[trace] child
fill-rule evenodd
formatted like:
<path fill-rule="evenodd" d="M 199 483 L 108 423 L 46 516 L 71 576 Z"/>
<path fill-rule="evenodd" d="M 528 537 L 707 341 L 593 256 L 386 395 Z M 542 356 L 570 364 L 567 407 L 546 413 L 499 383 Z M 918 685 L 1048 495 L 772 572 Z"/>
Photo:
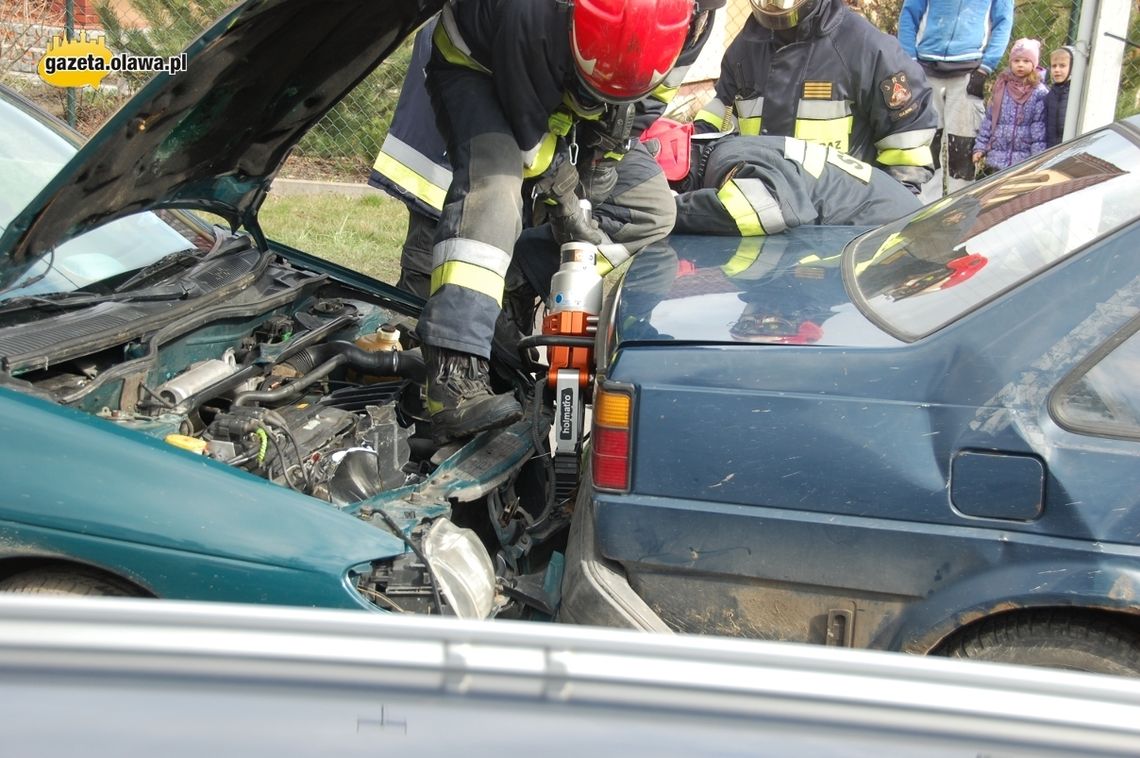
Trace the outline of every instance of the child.
<path fill-rule="evenodd" d="M 1064 46 L 1052 52 L 1050 56 L 1050 71 L 1053 84 L 1045 99 L 1046 129 L 1046 144 L 1050 147 L 1060 144 L 1063 140 L 1070 83 L 1070 78 L 1074 49 L 1069 46 Z"/>
<path fill-rule="evenodd" d="M 1047 91 L 1036 69 L 1040 58 L 1040 41 L 1021 37 L 1011 47 L 1009 68 L 998 76 L 993 89 L 992 98 L 975 141 L 973 160 L 981 177 L 1014 165 L 1045 149 L 1045 98 Z"/>

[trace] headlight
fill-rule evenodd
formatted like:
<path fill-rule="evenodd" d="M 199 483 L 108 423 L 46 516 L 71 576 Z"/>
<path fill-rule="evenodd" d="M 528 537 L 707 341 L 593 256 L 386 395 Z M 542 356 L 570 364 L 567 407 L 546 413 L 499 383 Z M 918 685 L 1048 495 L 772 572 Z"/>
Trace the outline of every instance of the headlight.
<path fill-rule="evenodd" d="M 495 578 L 493 566 L 489 555 L 474 531 L 456 526 L 446 518 L 441 517 L 433 522 L 422 541 L 422 549 L 442 594 L 457 616 L 461 618 L 483 619 L 489 617 L 494 607 L 495 593 Z"/>

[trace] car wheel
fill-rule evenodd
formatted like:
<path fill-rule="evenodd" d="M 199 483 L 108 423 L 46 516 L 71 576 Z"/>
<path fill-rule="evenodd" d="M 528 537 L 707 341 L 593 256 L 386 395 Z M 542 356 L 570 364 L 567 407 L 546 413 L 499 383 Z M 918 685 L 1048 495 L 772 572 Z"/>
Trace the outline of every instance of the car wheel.
<path fill-rule="evenodd" d="M 0 592 L 79 596 L 103 596 L 134 597 L 141 596 L 140 591 L 128 584 L 116 579 L 89 572 L 65 569 L 39 569 L 15 575 L 0 581 Z"/>
<path fill-rule="evenodd" d="M 965 631 L 942 650 L 941 654 L 952 657 L 1120 675 L 1140 676 L 1140 637 L 1125 625 L 1109 620 L 1092 618 L 1068 612 L 1036 612 L 995 617 Z"/>

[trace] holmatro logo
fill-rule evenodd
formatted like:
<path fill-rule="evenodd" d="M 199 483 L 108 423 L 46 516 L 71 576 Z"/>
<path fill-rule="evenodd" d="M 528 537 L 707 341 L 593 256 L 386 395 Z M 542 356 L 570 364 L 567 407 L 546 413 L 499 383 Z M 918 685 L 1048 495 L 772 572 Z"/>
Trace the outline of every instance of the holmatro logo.
<path fill-rule="evenodd" d="M 76 39 L 66 40 L 62 34 L 55 37 L 49 42 L 48 48 L 38 65 L 38 73 L 42 79 L 53 86 L 73 88 L 87 86 L 98 87 L 110 72 L 165 72 L 175 74 L 186 69 L 187 57 L 185 53 L 174 56 L 139 56 L 123 54 L 113 54 L 107 47 L 104 37 L 90 37 L 87 32 L 80 32 Z"/>

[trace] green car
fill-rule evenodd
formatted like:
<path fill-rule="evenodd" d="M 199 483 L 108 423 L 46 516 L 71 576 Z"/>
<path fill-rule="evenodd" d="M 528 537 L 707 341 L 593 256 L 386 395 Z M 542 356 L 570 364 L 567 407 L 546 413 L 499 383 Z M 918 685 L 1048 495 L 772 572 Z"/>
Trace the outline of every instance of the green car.
<path fill-rule="evenodd" d="M 453 614 L 471 619 L 553 612 L 559 578 L 559 556 L 530 529 L 545 515 L 518 507 L 520 483 L 534 481 L 536 417 L 447 449 L 432 445 L 420 394 L 425 369 L 413 331 L 422 302 L 382 283 L 265 239 L 256 213 L 280 164 L 300 137 L 438 7 L 408 2 L 318 2 L 272 0 L 239 4 L 187 48 L 188 71 L 154 78 L 84 145 L 64 126 L 10 92 L 0 91 L 0 435 L 0 590 L 138 596 Z M 230 228 L 205 222 L 196 210 L 225 218 Z"/>

